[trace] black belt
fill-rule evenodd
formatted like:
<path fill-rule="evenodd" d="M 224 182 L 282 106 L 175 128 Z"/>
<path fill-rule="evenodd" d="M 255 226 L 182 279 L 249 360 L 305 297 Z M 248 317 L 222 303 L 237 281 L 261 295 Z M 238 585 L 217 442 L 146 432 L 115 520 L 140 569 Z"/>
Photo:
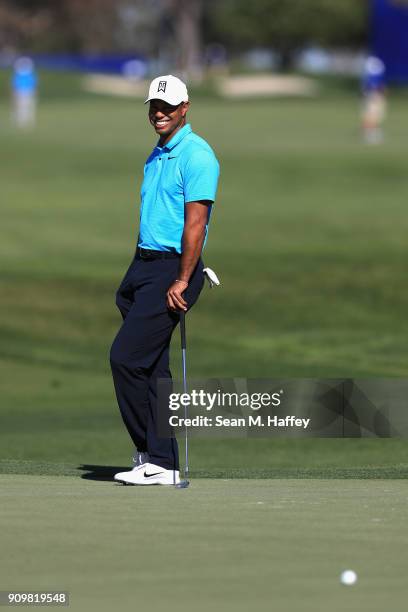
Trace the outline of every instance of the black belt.
<path fill-rule="evenodd" d="M 179 258 L 180 254 L 174 251 L 163 251 L 146 249 L 138 247 L 136 251 L 136 258 L 144 260 L 168 259 L 172 259 Z"/>

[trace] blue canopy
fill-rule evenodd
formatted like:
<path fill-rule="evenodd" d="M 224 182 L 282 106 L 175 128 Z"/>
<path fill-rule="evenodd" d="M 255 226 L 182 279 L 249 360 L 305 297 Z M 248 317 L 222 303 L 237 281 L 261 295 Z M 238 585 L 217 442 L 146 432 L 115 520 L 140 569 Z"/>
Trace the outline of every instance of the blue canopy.
<path fill-rule="evenodd" d="M 392 83 L 408 83 L 408 0 L 371 0 L 372 5 L 371 52 L 372 54 L 380 58 L 384 63 L 386 67 L 386 81 Z"/>

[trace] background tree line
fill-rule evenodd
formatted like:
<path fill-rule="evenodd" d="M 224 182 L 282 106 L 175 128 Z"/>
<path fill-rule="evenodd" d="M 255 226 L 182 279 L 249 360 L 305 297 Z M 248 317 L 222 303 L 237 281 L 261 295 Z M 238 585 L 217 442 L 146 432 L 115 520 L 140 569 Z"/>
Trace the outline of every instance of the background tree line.
<path fill-rule="evenodd" d="M 295 50 L 309 44 L 318 44 L 328 47 L 360 47 L 365 45 L 368 31 L 369 0 L 73 0 L 0 0 L 0 47 L 33 52 L 136 52 L 154 56 L 162 47 L 185 56 L 181 58 L 184 64 L 200 62 L 203 45 L 210 43 L 222 43 L 231 54 L 255 47 L 270 47 L 280 52 L 284 65 L 289 64 Z"/>

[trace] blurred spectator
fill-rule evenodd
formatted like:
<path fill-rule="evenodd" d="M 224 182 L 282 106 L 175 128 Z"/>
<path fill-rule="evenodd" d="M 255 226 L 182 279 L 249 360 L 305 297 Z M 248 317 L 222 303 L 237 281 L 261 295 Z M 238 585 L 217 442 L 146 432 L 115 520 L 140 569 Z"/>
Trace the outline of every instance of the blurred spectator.
<path fill-rule="evenodd" d="M 385 118 L 386 112 L 385 83 L 385 65 L 380 59 L 374 56 L 369 56 L 365 63 L 362 82 L 363 101 L 362 118 L 362 130 L 364 141 L 369 144 L 377 144 L 383 141 L 383 123 Z"/>
<path fill-rule="evenodd" d="M 27 57 L 20 57 L 15 61 L 12 79 L 13 109 L 13 117 L 17 127 L 22 128 L 32 127 L 35 125 L 36 115 L 37 79 L 33 61 Z"/>
<path fill-rule="evenodd" d="M 206 46 L 204 55 L 205 63 L 207 67 L 207 74 L 210 76 L 225 76 L 228 71 L 227 64 L 228 66 L 227 52 L 225 46 L 220 43 L 211 43 Z"/>

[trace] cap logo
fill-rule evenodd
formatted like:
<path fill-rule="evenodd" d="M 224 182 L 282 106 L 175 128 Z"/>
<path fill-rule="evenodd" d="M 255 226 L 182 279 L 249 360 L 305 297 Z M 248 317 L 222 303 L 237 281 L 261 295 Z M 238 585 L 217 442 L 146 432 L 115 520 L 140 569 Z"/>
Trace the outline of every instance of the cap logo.
<path fill-rule="evenodd" d="M 168 81 L 160 81 L 158 85 L 158 92 L 163 91 L 161 92 L 165 93 L 167 82 Z"/>

